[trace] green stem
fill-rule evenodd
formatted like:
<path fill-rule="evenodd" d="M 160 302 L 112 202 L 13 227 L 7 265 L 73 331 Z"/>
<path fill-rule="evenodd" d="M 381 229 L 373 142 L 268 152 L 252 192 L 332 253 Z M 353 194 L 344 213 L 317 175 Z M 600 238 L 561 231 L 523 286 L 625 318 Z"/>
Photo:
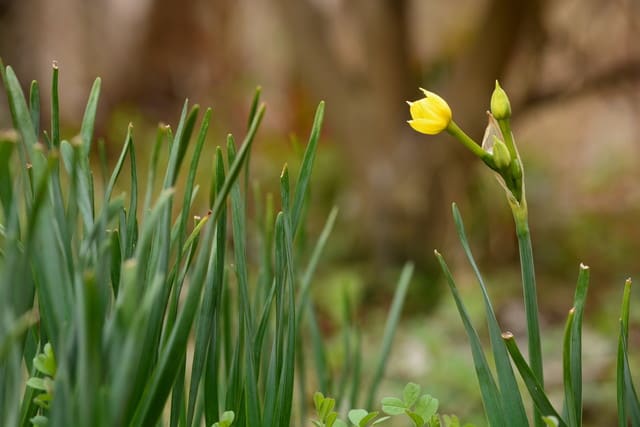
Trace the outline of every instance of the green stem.
<path fill-rule="evenodd" d="M 493 161 L 493 157 L 488 153 L 478 144 L 470 137 L 452 120 L 446 128 L 447 132 L 457 139 L 467 148 L 474 154 L 486 163 L 491 169 L 497 170 L 495 165 Z"/>
<path fill-rule="evenodd" d="M 517 159 L 517 153 L 515 148 L 515 144 L 512 131 L 511 132 L 510 121 L 509 119 L 498 119 L 497 121 L 505 143 L 508 149 L 512 159 Z"/>
<path fill-rule="evenodd" d="M 515 222 L 521 265 L 525 310 L 526 314 L 528 337 L 529 359 L 532 371 L 541 386 L 544 388 L 543 365 L 538 314 L 537 294 L 531 238 L 528 223 L 528 217 L 526 204 L 517 205 L 512 204 L 512 210 Z M 534 420 L 536 427 L 545 426 L 540 414 L 536 409 Z"/>

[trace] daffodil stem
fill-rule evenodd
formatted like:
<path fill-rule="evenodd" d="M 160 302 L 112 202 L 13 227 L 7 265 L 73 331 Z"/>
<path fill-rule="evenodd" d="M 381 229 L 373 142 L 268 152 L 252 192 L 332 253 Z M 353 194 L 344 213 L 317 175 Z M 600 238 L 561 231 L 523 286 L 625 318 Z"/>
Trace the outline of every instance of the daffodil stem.
<path fill-rule="evenodd" d="M 527 325 L 529 356 L 529 361 L 532 371 L 539 383 L 544 387 L 543 364 L 541 346 L 536 284 L 533 255 L 530 232 L 529 228 L 526 201 L 518 205 L 513 203 L 511 205 L 514 218 L 519 249 L 525 309 Z M 535 409 L 534 424 L 537 427 L 545 426 L 541 414 Z"/>
<path fill-rule="evenodd" d="M 507 118 L 503 119 L 497 119 L 498 124 L 506 145 L 513 160 L 516 160 L 518 157 L 516 149 L 512 131 L 511 132 L 510 120 Z"/>
<path fill-rule="evenodd" d="M 457 139 L 467 148 L 474 154 L 485 162 L 489 166 L 493 169 L 495 169 L 495 165 L 493 165 L 493 161 L 492 156 L 488 153 L 478 144 L 470 137 L 452 120 L 451 120 L 447 128 L 446 127 L 447 132 Z"/>

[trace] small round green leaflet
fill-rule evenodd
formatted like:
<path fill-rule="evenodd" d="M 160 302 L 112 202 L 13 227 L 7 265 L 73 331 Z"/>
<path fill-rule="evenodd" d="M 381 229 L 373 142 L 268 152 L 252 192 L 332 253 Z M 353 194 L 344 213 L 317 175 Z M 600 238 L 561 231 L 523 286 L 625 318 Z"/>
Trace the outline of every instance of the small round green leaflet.
<path fill-rule="evenodd" d="M 382 409 L 386 414 L 391 415 L 399 415 L 405 413 L 406 407 L 401 399 L 394 397 L 386 397 L 382 399 Z"/>
<path fill-rule="evenodd" d="M 354 409 L 349 411 L 348 417 L 352 424 L 357 427 L 365 427 L 369 425 L 375 425 L 380 423 L 386 420 L 391 417 L 382 417 L 376 420 L 374 419 L 379 415 L 378 411 L 369 412 L 364 409 Z"/>
<path fill-rule="evenodd" d="M 230 427 L 235 419 L 235 415 L 233 411 L 224 411 L 219 421 L 213 424 L 212 427 Z"/>

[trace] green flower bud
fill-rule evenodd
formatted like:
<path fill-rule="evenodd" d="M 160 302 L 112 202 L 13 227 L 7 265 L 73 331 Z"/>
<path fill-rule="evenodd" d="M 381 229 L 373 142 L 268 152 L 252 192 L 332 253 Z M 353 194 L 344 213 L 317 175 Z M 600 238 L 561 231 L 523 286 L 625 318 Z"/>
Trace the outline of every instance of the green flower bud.
<path fill-rule="evenodd" d="M 495 87 L 491 99 L 490 106 L 492 115 L 498 120 L 507 119 L 511 117 L 511 108 L 510 103 L 508 97 L 506 93 L 500 86 L 496 79 Z"/>
<path fill-rule="evenodd" d="M 511 157 L 508 149 L 506 145 L 503 141 L 499 139 L 495 136 L 493 136 L 493 142 L 492 153 L 495 164 L 498 169 L 504 170 L 510 166 L 511 162 Z"/>

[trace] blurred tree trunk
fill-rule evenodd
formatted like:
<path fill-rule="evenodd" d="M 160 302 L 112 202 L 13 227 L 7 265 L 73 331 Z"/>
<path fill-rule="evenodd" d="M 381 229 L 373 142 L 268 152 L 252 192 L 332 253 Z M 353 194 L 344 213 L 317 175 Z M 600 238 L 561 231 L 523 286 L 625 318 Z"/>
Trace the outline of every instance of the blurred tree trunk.
<path fill-rule="evenodd" d="M 404 101 L 419 98 L 418 86 L 427 86 L 416 75 L 408 50 L 407 17 L 409 1 L 369 0 L 328 2 L 292 0 L 280 0 L 297 57 L 299 83 L 309 87 L 315 97 L 326 99 L 329 122 L 339 143 L 344 144 L 349 160 L 347 174 L 351 184 L 346 205 L 353 208 L 349 213 L 358 227 L 355 238 L 364 256 L 373 256 L 377 266 L 391 265 L 413 258 L 429 277 L 434 273 L 433 246 L 442 246 L 449 231 L 449 202 L 465 194 L 473 180 L 476 161 L 447 136 L 431 138 L 415 134 L 406 124 L 408 110 Z M 489 3 L 475 38 L 457 58 L 449 79 L 435 90 L 443 93 L 452 106 L 456 120 L 476 138 L 481 138 L 486 118 L 485 114 L 495 79 L 503 75 L 526 23 L 539 17 L 539 2 L 518 3 L 507 0 L 494 0 Z"/>
<path fill-rule="evenodd" d="M 132 68 L 134 71 L 120 93 L 124 99 L 142 107 L 153 116 L 159 116 L 173 110 L 187 98 L 191 99 L 192 103 L 206 104 L 212 101 L 212 94 L 221 103 L 228 99 L 239 73 L 236 44 L 231 29 L 235 7 L 233 2 L 201 0 L 152 0 L 149 8 L 145 26 L 142 30 L 140 45 Z"/>

